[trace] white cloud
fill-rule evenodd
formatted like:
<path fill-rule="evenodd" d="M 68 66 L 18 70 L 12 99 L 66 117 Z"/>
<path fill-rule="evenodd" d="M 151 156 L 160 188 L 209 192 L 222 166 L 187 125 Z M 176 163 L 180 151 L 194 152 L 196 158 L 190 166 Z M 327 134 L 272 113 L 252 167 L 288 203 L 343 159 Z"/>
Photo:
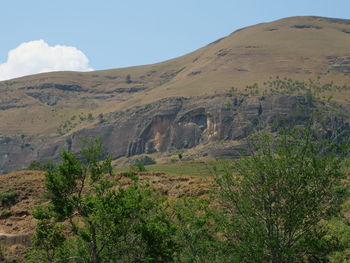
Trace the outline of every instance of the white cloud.
<path fill-rule="evenodd" d="M 57 45 L 55 46 L 50 46 L 43 40 L 32 41 L 23 43 L 14 49 L 9 51 L 7 61 L 0 65 L 0 80 L 4 80 L 33 74 L 54 71 L 89 71 L 94 70 L 89 67 L 89 60 L 83 52 L 74 47 Z"/>

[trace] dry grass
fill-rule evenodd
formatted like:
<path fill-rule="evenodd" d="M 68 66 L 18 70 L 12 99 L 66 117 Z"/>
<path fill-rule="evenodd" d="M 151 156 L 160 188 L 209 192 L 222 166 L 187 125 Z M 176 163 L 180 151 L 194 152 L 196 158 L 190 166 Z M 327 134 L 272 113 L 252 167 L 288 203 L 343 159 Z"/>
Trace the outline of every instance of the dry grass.
<path fill-rule="evenodd" d="M 9 208 L 3 208 L 0 212 L 0 233 L 13 234 L 24 234 L 33 232 L 35 225 L 35 220 L 31 215 L 32 209 L 36 206 L 42 204 L 47 201 L 44 197 L 44 177 L 43 172 L 35 171 L 26 171 L 22 172 L 16 172 L 0 176 L 0 193 L 11 189 L 17 192 L 19 195 L 17 203 Z M 200 163 L 177 163 L 166 165 L 156 165 L 148 166 L 148 172 L 138 173 L 137 176 L 142 184 L 145 184 L 169 197 L 192 196 L 199 196 L 209 194 L 213 182 L 204 165 Z M 117 173 L 114 178 L 123 186 L 129 185 L 133 180 L 118 173 Z"/>
<path fill-rule="evenodd" d="M 23 234 L 32 232 L 35 226 L 35 221 L 30 214 L 32 209 L 37 205 L 44 202 L 43 194 L 44 190 L 43 179 L 44 181 L 43 173 L 34 171 L 26 171 L 24 172 L 16 172 L 0 176 L 0 193 L 11 189 L 17 192 L 19 195 L 17 203 L 8 209 L 3 208 L 0 212 L 0 233 L 13 234 Z"/>
<path fill-rule="evenodd" d="M 95 117 L 99 114 L 122 110 L 138 105 L 150 103 L 159 99 L 174 96 L 191 96 L 206 95 L 225 92 L 234 86 L 240 91 L 246 86 L 255 82 L 260 84 L 272 77 L 279 75 L 301 80 L 306 80 L 321 75 L 324 82 L 331 81 L 340 84 L 349 83 L 350 75 L 330 70 L 332 65 L 327 57 L 334 56 L 336 61 L 349 57 L 350 35 L 345 32 L 350 32 L 350 25 L 348 20 L 341 20 L 336 23 L 329 19 L 306 17 L 293 17 L 246 28 L 228 36 L 217 43 L 209 45 L 187 55 L 157 64 L 84 73 L 70 72 L 60 72 L 34 75 L 0 83 L 1 98 L 0 103 L 8 103 L 12 99 L 19 99 L 14 105 L 27 107 L 4 110 L 0 117 L 0 133 L 11 135 L 17 134 L 40 135 L 55 135 L 57 128 L 71 117 L 80 113 L 92 113 Z M 30 86 L 34 87 L 45 83 L 52 83 L 68 85 L 75 84 L 82 86 L 83 91 L 64 91 L 55 89 L 39 90 L 35 89 L 29 90 L 22 88 Z M 31 92 L 45 92 L 62 97 L 57 105 L 49 106 L 28 95 Z M 127 89 L 134 87 L 146 87 L 146 90 L 133 93 L 112 93 L 116 89 Z M 96 121 L 79 123 L 73 130 L 96 124 Z M 343 94 L 335 94 L 335 100 L 350 96 L 347 92 Z M 132 84 L 127 84 L 125 80 L 127 74 L 131 74 Z M 295 26 L 306 26 L 306 28 L 295 28 Z"/>

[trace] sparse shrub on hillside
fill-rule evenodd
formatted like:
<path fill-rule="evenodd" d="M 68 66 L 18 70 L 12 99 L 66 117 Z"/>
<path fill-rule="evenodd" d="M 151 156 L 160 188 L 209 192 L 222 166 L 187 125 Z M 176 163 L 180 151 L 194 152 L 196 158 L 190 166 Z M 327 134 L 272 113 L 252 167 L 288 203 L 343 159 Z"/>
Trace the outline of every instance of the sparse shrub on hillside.
<path fill-rule="evenodd" d="M 0 262 L 6 262 L 6 259 L 4 253 L 4 244 L 3 246 L 2 242 L 0 242 Z"/>
<path fill-rule="evenodd" d="M 152 158 L 148 156 L 143 156 L 141 157 L 136 159 L 135 162 L 141 162 L 145 165 L 149 165 L 156 164 L 156 161 Z"/>
<path fill-rule="evenodd" d="M 66 134 L 83 122 L 86 121 L 92 121 L 93 119 L 93 117 L 91 113 L 85 116 L 82 112 L 79 116 L 75 115 L 72 116 L 67 120 L 60 124 L 56 131 L 59 136 L 62 136 Z"/>
<path fill-rule="evenodd" d="M 103 123 L 107 121 L 106 120 L 104 117 L 103 113 L 101 113 L 98 115 L 99 123 Z"/>
<path fill-rule="evenodd" d="M 131 165 L 130 169 L 131 167 L 131 170 L 133 170 L 137 172 L 145 172 L 146 170 L 145 165 L 142 161 L 138 160 L 137 160 Z"/>
<path fill-rule="evenodd" d="M 29 165 L 27 169 L 30 170 L 42 170 L 42 165 L 39 161 L 33 160 L 35 161 L 32 161 Z"/>
<path fill-rule="evenodd" d="M 132 75 L 128 74 L 125 79 L 125 83 L 127 84 L 131 84 L 132 83 L 131 76 Z"/>
<path fill-rule="evenodd" d="M 93 116 L 92 113 L 89 113 L 87 118 L 90 122 L 91 121 L 93 120 Z"/>
<path fill-rule="evenodd" d="M 0 203 L 1 207 L 6 208 L 8 208 L 17 203 L 18 201 L 19 194 L 14 190 L 12 189 L 0 193 Z"/>
<path fill-rule="evenodd" d="M 225 105 L 225 109 L 229 110 L 233 108 L 232 104 L 229 102 L 228 101 Z"/>
<path fill-rule="evenodd" d="M 45 163 L 41 163 L 41 162 L 34 160 L 36 161 L 32 161 L 28 167 L 27 170 L 45 171 L 50 170 L 54 170 L 56 169 L 56 165 L 53 161 L 49 161 Z"/>
<path fill-rule="evenodd" d="M 133 170 L 137 172 L 145 172 L 147 170 L 145 166 L 145 165 L 149 165 L 156 164 L 156 161 L 152 158 L 148 156 L 143 156 L 141 157 L 136 159 L 132 161 L 132 165 L 130 166 L 131 170 Z"/>
<path fill-rule="evenodd" d="M 12 140 L 12 138 L 7 136 L 3 137 L 0 137 L 0 144 L 7 144 L 11 142 Z"/>

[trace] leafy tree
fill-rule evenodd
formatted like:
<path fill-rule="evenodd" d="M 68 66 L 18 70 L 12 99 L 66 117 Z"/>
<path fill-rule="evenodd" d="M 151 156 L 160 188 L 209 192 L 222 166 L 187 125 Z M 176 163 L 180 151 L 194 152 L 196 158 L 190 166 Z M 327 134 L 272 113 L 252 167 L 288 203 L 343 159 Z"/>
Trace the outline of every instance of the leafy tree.
<path fill-rule="evenodd" d="M 217 233 L 218 211 L 209 207 L 210 203 L 210 200 L 203 198 L 198 199 L 194 198 L 183 197 L 172 205 L 171 209 L 173 210 L 175 220 L 177 228 L 175 239 L 180 249 L 176 256 L 176 262 L 189 263 L 224 262 L 223 251 L 221 247 L 222 243 L 219 239 L 216 233 Z"/>
<path fill-rule="evenodd" d="M 58 258 L 68 258 L 67 251 L 64 245 L 66 239 L 64 235 L 62 226 L 57 224 L 52 218 L 45 218 L 39 220 L 37 225 L 36 230 L 32 238 L 32 248 L 27 249 L 25 256 L 26 262 L 30 263 L 45 262 L 54 262 Z"/>
<path fill-rule="evenodd" d="M 307 256 L 314 255 L 317 259 L 319 250 L 315 252 L 315 236 L 319 240 L 327 234 L 327 230 L 319 228 L 321 221 L 339 213 L 340 204 L 342 204 L 348 195 L 345 174 L 343 169 L 347 147 L 333 144 L 332 142 L 324 143 L 316 140 L 312 129 L 295 129 L 288 133 L 276 138 L 265 134 L 259 135 L 251 145 L 251 156 L 243 158 L 235 162 L 223 161 L 221 167 L 216 167 L 217 181 L 220 187 L 220 193 L 227 217 L 225 236 L 231 248 L 230 255 L 238 262 L 269 262 L 273 263 L 294 262 L 303 262 Z"/>
<path fill-rule="evenodd" d="M 71 153 L 64 151 L 60 154 L 62 161 L 56 170 L 48 170 L 45 175 L 45 183 L 50 201 L 49 205 L 37 209 L 34 215 L 39 221 L 33 240 L 33 246 L 28 253 L 28 262 L 35 257 L 41 258 L 43 262 L 52 262 L 56 261 L 63 262 L 89 262 L 93 263 L 108 262 L 172 262 L 172 256 L 177 248 L 172 236 L 176 229 L 169 219 L 167 213 L 163 211 L 163 199 L 150 190 L 142 187 L 135 182 L 127 188 L 119 186 L 112 176 L 111 157 L 106 157 L 99 139 L 85 141 L 86 145 L 82 150 L 80 159 Z M 64 221 L 69 223 L 69 227 L 65 230 L 68 234 L 66 238 L 62 235 L 60 224 Z"/>

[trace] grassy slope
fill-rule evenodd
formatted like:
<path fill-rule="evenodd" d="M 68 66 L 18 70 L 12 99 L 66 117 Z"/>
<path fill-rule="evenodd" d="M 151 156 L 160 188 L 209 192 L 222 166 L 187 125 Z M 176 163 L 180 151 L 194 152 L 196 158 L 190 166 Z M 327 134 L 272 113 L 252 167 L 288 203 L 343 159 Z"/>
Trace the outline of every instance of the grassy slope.
<path fill-rule="evenodd" d="M 18 203 L 9 208 L 0 208 L 0 235 L 4 234 L 16 236 L 19 235 L 31 235 L 35 228 L 36 221 L 31 214 L 33 208 L 38 205 L 45 203 L 44 192 L 44 173 L 40 171 L 25 171 L 21 172 L 16 172 L 0 176 L 0 193 L 10 189 L 14 190 L 19 194 Z M 139 178 L 142 183 L 148 184 L 154 189 L 160 191 L 170 198 L 178 198 L 182 196 L 204 196 L 211 192 L 213 182 L 204 163 L 196 162 L 182 162 L 176 163 L 147 166 L 148 171 L 139 174 Z M 21 260 L 25 249 L 24 244 L 14 244 L 3 248 L 6 258 Z M 122 176 L 117 172 L 115 178 L 123 186 L 130 184 L 131 179 Z M 116 169 L 120 172 L 126 169 Z"/>
<path fill-rule="evenodd" d="M 11 189 L 16 191 L 19 195 L 19 202 L 9 209 L 0 208 L 0 233 L 17 234 L 29 233 L 33 231 L 35 225 L 35 221 L 30 214 L 32 209 L 37 205 L 45 202 L 44 193 L 44 173 L 40 171 L 24 171 L 22 172 L 16 172 L 0 176 L 0 193 Z M 212 179 L 206 164 L 201 162 L 188 161 L 190 162 L 179 162 L 167 164 L 159 164 L 147 166 L 147 172 L 138 174 L 141 181 L 148 183 L 154 188 L 162 191 L 171 197 L 178 197 L 184 195 L 194 195 L 203 194 L 208 191 L 212 183 Z M 123 185 L 130 184 L 130 179 L 117 175 L 126 169 L 122 168 L 116 170 L 116 179 Z"/>
<path fill-rule="evenodd" d="M 14 99 L 20 99 L 15 105 L 28 105 L 23 108 L 16 108 L 0 111 L 0 133 L 7 135 L 19 134 L 38 135 L 57 135 L 56 130 L 74 115 L 92 113 L 95 118 L 98 114 L 122 110 L 142 104 L 146 104 L 159 99 L 174 96 L 189 96 L 206 95 L 228 91 L 232 87 L 242 90 L 246 85 L 256 82 L 261 83 L 274 76 L 286 76 L 301 80 L 305 80 L 321 75 L 323 81 L 333 81 L 339 84 L 349 83 L 350 76 L 330 70 L 333 63 L 337 63 L 350 56 L 350 33 L 350 20 L 335 20 L 323 18 L 307 17 L 293 17 L 268 23 L 261 24 L 243 29 L 230 35 L 223 39 L 184 56 L 157 64 L 84 73 L 70 72 L 58 72 L 34 75 L 0 83 L 1 103 L 7 103 Z M 39 92 L 46 92 L 59 96 L 64 96 L 56 106 L 49 106 L 28 95 L 28 91 L 22 88 L 28 86 L 36 86 L 45 83 L 68 84 L 79 84 L 85 91 L 78 92 L 62 91 L 54 89 L 44 90 L 33 90 Z M 117 88 L 126 89 L 134 87 L 147 87 L 147 90 L 134 93 L 119 93 L 112 98 L 110 92 Z M 80 122 L 71 131 L 95 124 L 98 120 L 87 122 Z M 335 99 L 348 98 L 350 94 L 336 94 Z M 125 83 L 125 78 L 129 73 L 133 82 L 129 84 Z M 330 62 L 328 56 L 335 56 L 335 62 Z M 294 28 L 305 24 L 308 28 Z M 98 96 L 105 96 L 101 100 Z"/>

